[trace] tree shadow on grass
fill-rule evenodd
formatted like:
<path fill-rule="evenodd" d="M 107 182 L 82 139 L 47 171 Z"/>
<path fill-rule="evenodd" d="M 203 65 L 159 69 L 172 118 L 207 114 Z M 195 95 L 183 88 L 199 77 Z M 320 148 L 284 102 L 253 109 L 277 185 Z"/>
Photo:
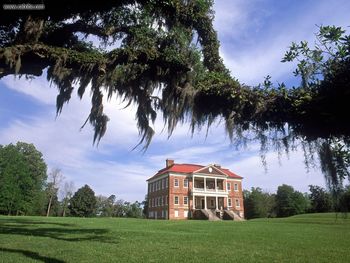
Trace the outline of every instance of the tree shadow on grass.
<path fill-rule="evenodd" d="M 17 249 L 1 248 L 0 246 L 0 252 L 17 253 L 23 254 L 25 256 L 34 260 L 43 262 L 48 263 L 65 263 L 65 261 L 49 257 L 43 256 L 42 257 L 39 253 L 25 250 Z"/>
<path fill-rule="evenodd" d="M 75 225 L 69 224 L 67 225 L 63 224 L 49 223 L 50 227 L 45 227 L 47 224 L 47 222 L 34 221 L 34 222 L 9 219 L 10 220 L 0 220 L 0 234 L 9 235 L 16 235 L 45 237 L 54 239 L 59 240 L 72 242 L 87 241 L 94 241 L 106 243 L 111 243 L 115 244 L 118 243 L 117 237 L 114 235 L 111 237 L 108 229 L 98 228 L 79 228 Z"/>
<path fill-rule="evenodd" d="M 9 219 L 4 217 L 5 218 L 1 218 L 0 216 L 0 225 L 3 224 L 9 224 L 28 225 L 53 225 L 65 227 L 75 226 L 75 224 L 67 223 L 52 222 L 37 220 L 39 221 L 33 220 L 31 220 L 26 218 L 22 218 L 18 217 L 19 218 L 13 218 L 13 217 Z"/>

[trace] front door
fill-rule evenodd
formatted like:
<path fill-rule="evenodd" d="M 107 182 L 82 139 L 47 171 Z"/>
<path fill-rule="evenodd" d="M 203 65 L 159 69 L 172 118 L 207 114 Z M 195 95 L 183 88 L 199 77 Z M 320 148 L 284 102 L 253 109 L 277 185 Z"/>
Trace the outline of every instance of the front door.
<path fill-rule="evenodd" d="M 218 209 L 222 209 L 224 206 L 224 198 L 218 198 Z"/>
<path fill-rule="evenodd" d="M 201 208 L 204 209 L 205 209 L 205 203 L 204 199 L 201 199 Z"/>

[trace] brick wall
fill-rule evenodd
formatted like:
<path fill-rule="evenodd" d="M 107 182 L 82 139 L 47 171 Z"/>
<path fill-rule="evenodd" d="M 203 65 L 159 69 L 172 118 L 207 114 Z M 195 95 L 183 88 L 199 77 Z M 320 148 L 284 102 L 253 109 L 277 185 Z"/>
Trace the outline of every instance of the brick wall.
<path fill-rule="evenodd" d="M 189 196 L 190 190 L 191 185 L 192 187 L 192 182 L 188 177 L 184 176 L 178 176 L 173 175 L 169 176 L 169 219 L 187 219 L 187 217 L 185 217 L 185 211 L 189 212 L 190 210 L 190 194 Z M 184 187 L 184 180 L 187 179 L 188 181 L 188 188 Z M 175 204 L 175 197 L 178 197 L 178 204 Z M 187 204 L 184 204 L 184 197 L 187 197 Z M 175 179 L 179 180 L 178 181 L 178 186 L 175 186 Z M 176 214 L 176 210 L 177 212 L 177 217 Z"/>
<path fill-rule="evenodd" d="M 228 198 L 231 198 L 232 202 L 232 206 L 227 208 L 230 210 L 232 210 L 239 213 L 243 218 L 244 216 L 244 208 L 243 199 L 242 182 L 240 181 L 232 180 L 228 179 L 227 182 L 231 184 L 231 188 L 229 192 L 228 190 Z M 236 192 L 235 190 L 235 184 L 237 184 L 238 188 Z M 236 205 L 236 200 L 238 200 L 239 204 L 239 206 Z"/>

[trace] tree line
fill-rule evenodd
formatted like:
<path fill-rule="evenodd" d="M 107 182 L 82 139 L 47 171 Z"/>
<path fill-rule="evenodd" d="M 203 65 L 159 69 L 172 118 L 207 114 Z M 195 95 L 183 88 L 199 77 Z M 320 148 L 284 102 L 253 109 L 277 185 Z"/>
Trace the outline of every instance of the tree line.
<path fill-rule="evenodd" d="M 296 190 L 291 186 L 284 184 L 279 186 L 276 193 L 271 193 L 264 191 L 258 187 L 252 187 L 250 191 L 245 189 L 244 194 L 244 203 L 245 217 L 248 219 L 274 217 L 284 217 L 307 213 L 338 212 L 350 212 L 350 185 L 344 187 L 336 197 L 331 193 L 322 187 L 314 185 L 309 185 L 309 193 L 302 193 Z"/>
<path fill-rule="evenodd" d="M 20 215 L 65 216 L 90 217 L 95 216 L 122 217 L 130 217 L 139 218 L 144 217 L 143 209 L 145 201 L 132 203 L 121 199 L 117 200 L 115 194 L 108 197 L 100 195 L 96 196 L 90 186 L 85 185 L 74 192 L 75 189 L 73 181 L 66 181 L 60 169 L 56 168 L 52 169 L 50 173 L 47 173 L 47 166 L 44 160 L 41 152 L 36 149 L 34 145 L 22 142 L 17 142 L 16 144 L 0 145 L 0 214 L 7 215 Z"/>

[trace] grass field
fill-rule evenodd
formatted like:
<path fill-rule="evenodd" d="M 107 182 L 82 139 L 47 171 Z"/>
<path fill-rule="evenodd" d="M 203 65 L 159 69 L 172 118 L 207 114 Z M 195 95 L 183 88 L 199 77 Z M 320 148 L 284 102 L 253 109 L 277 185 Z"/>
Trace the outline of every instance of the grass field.
<path fill-rule="evenodd" d="M 12 217 L 0 216 L 0 262 L 51 262 L 55 263 L 72 262 L 245 262 L 350 262 L 350 219 L 336 218 L 334 214 L 312 214 L 280 219 L 262 219 L 243 222 L 222 221 L 218 222 L 198 221 L 164 221 L 110 218 L 55 218 L 33 217 Z"/>

